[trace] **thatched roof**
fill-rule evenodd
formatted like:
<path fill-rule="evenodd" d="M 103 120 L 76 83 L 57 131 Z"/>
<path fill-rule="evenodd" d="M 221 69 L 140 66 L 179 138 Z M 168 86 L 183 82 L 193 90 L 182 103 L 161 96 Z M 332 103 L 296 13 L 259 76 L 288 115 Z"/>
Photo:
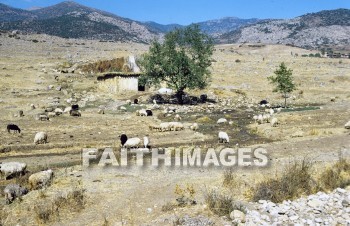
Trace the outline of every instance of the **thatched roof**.
<path fill-rule="evenodd" d="M 99 81 L 103 81 L 109 79 L 111 79 L 117 77 L 130 78 L 134 77 L 138 77 L 142 75 L 141 73 L 125 72 L 105 72 L 107 73 L 103 73 L 97 76 L 97 80 Z"/>

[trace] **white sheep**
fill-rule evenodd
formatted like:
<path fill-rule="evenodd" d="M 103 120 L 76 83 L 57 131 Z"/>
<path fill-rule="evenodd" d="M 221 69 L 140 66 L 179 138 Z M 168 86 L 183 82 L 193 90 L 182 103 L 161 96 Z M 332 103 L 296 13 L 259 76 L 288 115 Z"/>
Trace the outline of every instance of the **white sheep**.
<path fill-rule="evenodd" d="M 72 109 L 71 107 L 66 107 L 63 112 L 65 113 L 69 113 Z"/>
<path fill-rule="evenodd" d="M 218 134 L 219 142 L 224 142 L 229 143 L 229 137 L 227 133 L 222 131 L 221 130 Z"/>
<path fill-rule="evenodd" d="M 144 139 L 144 147 L 147 148 L 150 142 L 149 138 L 147 137 L 149 136 L 144 136 L 143 141 Z"/>
<path fill-rule="evenodd" d="M 256 123 L 258 119 L 258 116 L 256 115 L 254 115 L 253 118 Z"/>
<path fill-rule="evenodd" d="M 218 118 L 217 124 L 220 124 L 228 122 L 226 121 L 228 120 L 224 118 L 220 118 L 219 120 Z"/>
<path fill-rule="evenodd" d="M 181 121 L 181 116 L 178 114 L 176 114 L 174 118 L 175 121 Z"/>
<path fill-rule="evenodd" d="M 272 109 L 269 109 L 269 114 L 272 115 L 276 112 Z"/>
<path fill-rule="evenodd" d="M 28 189 L 17 184 L 9 184 L 5 187 L 4 192 L 6 203 L 7 204 L 9 204 L 13 202 L 16 198 L 20 198 L 24 195 L 28 193 Z"/>
<path fill-rule="evenodd" d="M 39 132 L 35 135 L 34 140 L 34 144 L 45 143 L 47 143 L 47 140 L 48 136 L 46 132 Z"/>
<path fill-rule="evenodd" d="M 270 123 L 272 127 L 276 127 L 278 124 L 278 119 L 274 117 L 274 118 L 271 119 Z"/>
<path fill-rule="evenodd" d="M 344 125 L 345 129 L 350 129 L 350 121 L 349 121 Z"/>
<path fill-rule="evenodd" d="M 49 170 L 43 171 L 36 173 L 32 174 L 28 179 L 29 185 L 31 190 L 45 187 L 51 183 L 53 178 L 53 172 L 50 168 Z"/>
<path fill-rule="evenodd" d="M 132 101 L 131 103 L 131 100 L 127 100 L 126 103 L 126 104 L 131 105 Z"/>
<path fill-rule="evenodd" d="M 25 172 L 27 166 L 26 163 L 14 162 L 3 162 L 5 163 L 1 163 L 0 166 L 1 177 L 5 176 L 4 177 L 5 181 L 6 180 L 8 176 L 16 174 L 21 174 L 22 176 Z"/>
<path fill-rule="evenodd" d="M 184 129 L 184 125 L 182 123 L 178 122 L 169 122 L 169 124 L 170 130 L 177 131 L 182 130 Z"/>
<path fill-rule="evenodd" d="M 258 121 L 259 124 L 263 124 L 264 120 L 263 115 L 259 114 L 258 117 L 257 121 Z"/>
<path fill-rule="evenodd" d="M 159 128 L 160 126 L 160 129 L 162 132 L 170 130 L 170 124 L 167 122 L 162 122 L 164 123 L 160 123 Z"/>
<path fill-rule="evenodd" d="M 136 147 L 137 148 L 139 147 L 141 143 L 141 139 L 136 137 L 132 138 L 129 138 L 125 143 L 123 146 L 123 147 L 128 148 Z"/>
<path fill-rule="evenodd" d="M 193 123 L 190 127 L 190 129 L 194 131 L 198 130 L 199 127 L 197 123 Z"/>
<path fill-rule="evenodd" d="M 59 108 L 56 108 L 54 111 L 57 116 L 63 114 L 63 110 Z"/>

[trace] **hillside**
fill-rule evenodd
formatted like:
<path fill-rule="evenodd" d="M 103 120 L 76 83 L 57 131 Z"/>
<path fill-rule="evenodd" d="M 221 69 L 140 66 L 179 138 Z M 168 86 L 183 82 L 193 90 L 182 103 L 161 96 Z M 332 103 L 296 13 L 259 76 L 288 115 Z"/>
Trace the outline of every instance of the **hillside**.
<path fill-rule="evenodd" d="M 234 31 L 221 35 L 218 40 L 222 43 L 242 43 L 246 42 L 255 43 L 278 44 L 288 44 L 309 49 L 330 46 L 344 46 L 345 49 L 350 43 L 350 9 L 339 9 L 337 10 L 328 10 L 305 15 L 291 19 L 283 20 L 267 20 L 261 21 L 255 24 L 246 26 Z"/>
<path fill-rule="evenodd" d="M 29 11 L 11 8 L 1 4 L 0 11 L 1 18 L 0 29 L 7 30 L 19 30 L 31 33 L 43 33 L 62 37 L 77 38 L 96 39 L 120 41 L 129 41 L 142 42 L 146 43 L 160 36 L 160 34 L 153 30 L 151 30 L 139 22 L 117 16 L 113 14 L 84 6 L 70 1 L 66 1 L 56 5 L 35 10 Z"/>

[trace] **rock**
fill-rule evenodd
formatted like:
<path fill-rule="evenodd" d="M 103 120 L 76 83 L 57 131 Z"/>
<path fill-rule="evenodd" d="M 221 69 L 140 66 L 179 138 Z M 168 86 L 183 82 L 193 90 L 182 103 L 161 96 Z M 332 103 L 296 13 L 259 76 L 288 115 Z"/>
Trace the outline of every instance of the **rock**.
<path fill-rule="evenodd" d="M 311 199 L 313 200 L 309 200 L 307 204 L 309 204 L 307 205 L 315 209 L 318 208 L 323 205 L 323 202 L 317 199 Z"/>
<path fill-rule="evenodd" d="M 350 207 L 350 200 L 347 196 L 347 198 L 343 199 L 341 204 L 342 204 L 343 207 Z"/>
<path fill-rule="evenodd" d="M 238 210 L 235 210 L 230 213 L 230 218 L 233 220 L 243 223 L 245 222 L 246 216 L 243 212 Z"/>

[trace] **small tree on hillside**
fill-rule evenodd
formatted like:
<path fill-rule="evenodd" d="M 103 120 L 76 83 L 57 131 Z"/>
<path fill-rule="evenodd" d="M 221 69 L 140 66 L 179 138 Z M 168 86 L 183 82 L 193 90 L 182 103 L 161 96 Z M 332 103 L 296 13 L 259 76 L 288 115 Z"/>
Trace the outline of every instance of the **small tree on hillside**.
<path fill-rule="evenodd" d="M 201 32 L 198 25 L 191 25 L 183 29 L 177 29 L 166 34 L 163 44 L 155 40 L 151 45 L 148 53 L 144 54 L 140 61 L 140 65 L 144 74 L 140 79 L 140 83 L 151 85 L 158 85 L 163 82 L 165 82 L 169 88 L 174 89 L 179 103 L 183 104 L 182 97 L 185 89 L 193 89 L 197 88 L 202 89 L 206 87 L 209 83 L 211 74 L 209 68 L 211 65 L 211 58 L 213 51 L 213 47 L 212 40 L 205 34 Z"/>
<path fill-rule="evenodd" d="M 286 108 L 288 94 L 289 94 L 295 90 L 296 90 L 296 86 L 293 81 L 292 72 L 292 70 L 287 68 L 284 62 L 282 62 L 279 66 L 279 68 L 275 71 L 274 72 L 275 76 L 271 76 L 267 78 L 271 83 L 275 85 L 273 92 L 277 92 L 282 93 L 285 99 L 285 105 L 284 105 Z"/>

